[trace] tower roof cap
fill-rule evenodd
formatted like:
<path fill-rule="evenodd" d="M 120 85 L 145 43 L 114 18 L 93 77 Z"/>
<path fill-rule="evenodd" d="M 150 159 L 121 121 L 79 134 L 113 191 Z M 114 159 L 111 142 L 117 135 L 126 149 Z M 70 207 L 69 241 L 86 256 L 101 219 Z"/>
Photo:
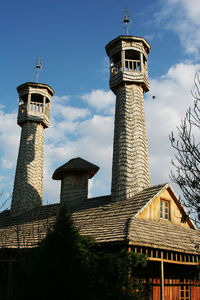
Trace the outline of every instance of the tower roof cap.
<path fill-rule="evenodd" d="M 99 167 L 79 157 L 72 159 L 55 170 L 52 177 L 55 180 L 61 180 L 65 174 L 81 174 L 88 173 L 89 179 L 93 177 L 97 172 L 99 169 Z"/>
<path fill-rule="evenodd" d="M 41 83 L 31 82 L 28 82 L 24 83 L 18 86 L 17 88 L 18 94 L 20 90 L 27 87 L 38 88 L 44 88 L 48 90 L 48 91 L 51 95 L 52 96 L 53 96 L 55 92 L 54 91 L 49 85 Z"/>
<path fill-rule="evenodd" d="M 127 41 L 138 42 L 142 42 L 148 54 L 150 52 L 151 48 L 149 43 L 142 37 L 133 36 L 127 35 L 121 35 L 117 37 L 108 43 L 105 48 L 108 56 L 109 56 L 109 52 L 110 48 L 116 47 L 114 46 L 120 41 Z"/>

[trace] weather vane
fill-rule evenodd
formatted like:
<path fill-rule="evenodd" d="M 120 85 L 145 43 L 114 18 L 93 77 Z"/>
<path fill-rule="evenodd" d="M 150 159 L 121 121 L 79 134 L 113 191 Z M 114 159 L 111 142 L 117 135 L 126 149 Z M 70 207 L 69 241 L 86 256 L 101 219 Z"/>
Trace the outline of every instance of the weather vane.
<path fill-rule="evenodd" d="M 128 30 L 131 24 L 132 24 L 132 19 L 131 21 L 130 15 L 127 7 L 124 12 L 122 23 L 122 25 L 125 29 L 126 31 L 126 35 L 128 35 Z"/>
<path fill-rule="evenodd" d="M 42 69 L 41 61 L 41 57 L 38 57 L 36 64 L 34 69 L 36 74 L 36 82 L 38 82 L 38 79 L 39 73 Z"/>

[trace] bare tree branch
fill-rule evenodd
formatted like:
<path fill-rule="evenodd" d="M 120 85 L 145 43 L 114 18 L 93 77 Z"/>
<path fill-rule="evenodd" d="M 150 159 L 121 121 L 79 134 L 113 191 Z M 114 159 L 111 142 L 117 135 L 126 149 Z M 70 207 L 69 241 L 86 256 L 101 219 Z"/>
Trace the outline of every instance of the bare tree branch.
<path fill-rule="evenodd" d="M 175 170 L 175 173 L 171 171 L 170 176 L 173 182 L 177 184 L 182 191 L 183 197 L 181 200 L 184 205 L 189 209 L 189 213 L 196 213 L 199 223 L 200 219 L 200 74 L 196 73 L 194 80 L 195 89 L 191 92 L 194 99 L 193 107 L 189 107 L 186 112 L 185 118 L 181 122 L 181 123 L 177 128 L 177 138 L 175 138 L 173 131 L 169 137 L 172 146 L 176 151 L 172 164 Z"/>
<path fill-rule="evenodd" d="M 12 196 L 10 194 L 4 201 L 3 197 L 4 191 L 1 191 L 0 194 L 0 213 L 4 207 L 5 208 L 6 203 L 10 200 Z"/>

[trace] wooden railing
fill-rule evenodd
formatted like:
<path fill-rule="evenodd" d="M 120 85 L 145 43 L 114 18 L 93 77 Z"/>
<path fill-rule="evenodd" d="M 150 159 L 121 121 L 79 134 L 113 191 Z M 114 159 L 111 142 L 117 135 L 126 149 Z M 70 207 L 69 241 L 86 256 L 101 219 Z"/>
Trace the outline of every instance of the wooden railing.
<path fill-rule="evenodd" d="M 40 113 L 44 113 L 49 119 L 50 114 L 48 106 L 47 108 L 46 106 L 44 111 L 43 103 L 33 102 L 31 100 L 30 105 L 30 106 L 28 109 L 27 104 L 20 104 L 19 107 L 19 113 L 22 114 L 29 112 L 32 112 L 37 115 L 37 114 L 40 115 L 42 114 Z"/>
<path fill-rule="evenodd" d="M 140 60 L 135 60 L 125 59 L 125 71 L 141 71 L 141 67 Z"/>
<path fill-rule="evenodd" d="M 151 247 L 130 246 L 130 247 L 129 251 L 133 251 L 136 253 L 144 254 L 147 256 L 148 260 L 155 261 L 161 261 L 161 260 L 168 263 L 182 264 L 187 265 L 199 265 L 200 257 L 199 255 L 195 254 L 180 253 L 175 251 L 165 250 L 150 248 Z"/>
<path fill-rule="evenodd" d="M 141 71 L 141 64 L 140 60 L 137 60 L 125 59 L 125 62 L 124 71 L 137 71 L 137 72 Z M 111 75 L 115 75 L 119 73 L 121 70 L 122 72 L 122 66 L 121 62 L 118 62 L 110 66 Z"/>
<path fill-rule="evenodd" d="M 30 102 L 30 107 L 29 111 L 32 111 L 38 113 L 36 112 L 41 113 L 43 112 L 43 103 L 34 102 Z"/>

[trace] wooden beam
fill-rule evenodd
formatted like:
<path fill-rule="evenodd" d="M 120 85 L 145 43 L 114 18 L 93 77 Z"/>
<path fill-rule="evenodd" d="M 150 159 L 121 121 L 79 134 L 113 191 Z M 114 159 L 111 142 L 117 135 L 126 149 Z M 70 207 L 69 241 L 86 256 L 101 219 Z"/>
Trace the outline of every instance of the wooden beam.
<path fill-rule="evenodd" d="M 183 262 L 172 260 L 163 259 L 163 262 L 168 263 L 178 264 L 183 265 L 198 265 L 198 262 Z M 160 258 L 148 257 L 148 260 L 151 261 L 155 261 L 160 262 L 161 260 Z"/>
<path fill-rule="evenodd" d="M 151 248 L 151 256 L 153 259 L 153 250 Z"/>
<path fill-rule="evenodd" d="M 160 300 L 164 300 L 164 267 L 163 256 L 163 252 L 161 252 L 161 271 L 160 286 Z"/>

